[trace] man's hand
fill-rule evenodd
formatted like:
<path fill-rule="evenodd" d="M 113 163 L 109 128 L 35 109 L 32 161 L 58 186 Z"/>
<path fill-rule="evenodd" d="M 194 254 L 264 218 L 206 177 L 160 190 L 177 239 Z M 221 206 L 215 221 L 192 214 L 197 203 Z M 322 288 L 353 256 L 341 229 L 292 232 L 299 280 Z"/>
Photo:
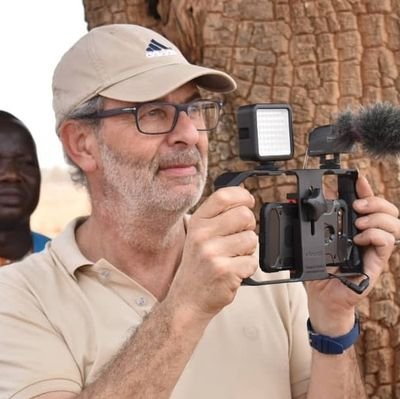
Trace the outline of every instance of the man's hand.
<path fill-rule="evenodd" d="M 189 222 L 182 260 L 166 300 L 173 301 L 175 306 L 184 306 L 197 317 L 201 318 L 210 319 L 233 300 L 242 280 L 252 275 L 258 267 L 258 258 L 253 255 L 257 245 L 258 240 L 255 233 L 256 219 L 251 209 L 255 202 L 253 197 L 246 189 L 239 187 L 227 187 L 218 190 L 205 201 L 192 216 Z"/>
<path fill-rule="evenodd" d="M 354 314 L 356 305 L 370 292 L 382 271 L 386 266 L 393 250 L 395 240 L 400 238 L 400 225 L 398 208 L 383 198 L 375 197 L 366 179 L 360 175 L 357 181 L 356 187 L 358 198 L 353 204 L 353 208 L 359 215 L 355 223 L 360 232 L 354 238 L 354 243 L 362 247 L 364 268 L 364 272 L 370 277 L 370 287 L 360 296 L 345 286 L 338 279 L 308 282 L 307 287 L 309 302 L 310 319 L 314 329 L 319 333 L 331 336 L 338 336 L 348 333 L 354 324 Z"/>

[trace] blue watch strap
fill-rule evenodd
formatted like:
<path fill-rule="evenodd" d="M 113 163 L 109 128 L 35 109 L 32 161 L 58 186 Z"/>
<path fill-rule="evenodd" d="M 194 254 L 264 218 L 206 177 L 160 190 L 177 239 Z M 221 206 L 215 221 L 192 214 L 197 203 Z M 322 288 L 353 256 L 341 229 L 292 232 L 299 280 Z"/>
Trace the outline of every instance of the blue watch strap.
<path fill-rule="evenodd" d="M 360 334 L 360 325 L 359 318 L 356 316 L 354 325 L 350 332 L 344 335 L 337 337 L 331 337 L 324 335 L 316 333 L 313 329 L 311 323 L 309 319 L 307 321 L 307 326 L 310 345 L 315 349 L 321 353 L 328 354 L 341 354 L 356 342 Z"/>

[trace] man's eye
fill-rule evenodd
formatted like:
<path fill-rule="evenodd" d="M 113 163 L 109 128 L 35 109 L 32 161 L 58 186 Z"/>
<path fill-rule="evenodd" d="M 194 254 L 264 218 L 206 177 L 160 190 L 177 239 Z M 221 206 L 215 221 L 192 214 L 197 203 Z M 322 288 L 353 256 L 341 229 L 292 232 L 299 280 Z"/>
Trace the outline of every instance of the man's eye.
<path fill-rule="evenodd" d="M 190 107 L 190 112 L 193 114 L 200 114 L 201 112 L 201 106 L 196 104 L 195 104 Z"/>
<path fill-rule="evenodd" d="M 148 112 L 148 115 L 153 116 L 159 116 L 164 114 L 164 111 L 160 108 L 156 108 L 151 110 Z"/>
<path fill-rule="evenodd" d="M 19 159 L 18 161 L 18 165 L 21 167 L 34 167 L 36 166 L 36 162 L 34 160 L 30 159 Z"/>
<path fill-rule="evenodd" d="M 147 118 L 163 118 L 166 116 L 166 112 L 164 108 L 162 107 L 147 107 L 145 108 L 140 110 L 140 119 Z"/>

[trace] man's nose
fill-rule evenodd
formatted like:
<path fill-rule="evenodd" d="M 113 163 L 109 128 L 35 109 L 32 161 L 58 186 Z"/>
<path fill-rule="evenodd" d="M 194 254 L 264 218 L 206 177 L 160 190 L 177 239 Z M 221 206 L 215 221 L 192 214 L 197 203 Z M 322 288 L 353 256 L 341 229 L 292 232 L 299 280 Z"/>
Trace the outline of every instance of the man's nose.
<path fill-rule="evenodd" d="M 199 138 L 199 132 L 196 127 L 192 119 L 188 116 L 187 112 L 182 110 L 179 114 L 175 127 L 172 132 L 168 133 L 168 138 L 172 143 L 176 143 L 180 142 L 185 144 L 189 146 L 194 145 L 198 142 Z"/>
<path fill-rule="evenodd" d="M 2 160 L 1 162 L 0 160 L 0 181 L 4 182 L 7 181 L 11 182 L 20 181 L 21 179 L 21 175 L 18 166 L 15 161 L 6 161 Z"/>

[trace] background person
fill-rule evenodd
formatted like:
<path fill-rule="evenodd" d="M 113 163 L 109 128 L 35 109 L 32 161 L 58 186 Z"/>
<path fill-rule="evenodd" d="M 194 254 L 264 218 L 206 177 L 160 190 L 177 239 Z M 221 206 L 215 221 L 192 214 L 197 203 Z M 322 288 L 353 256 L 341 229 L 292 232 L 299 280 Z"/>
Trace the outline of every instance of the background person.
<path fill-rule="evenodd" d="M 201 96 L 199 87 L 212 92 L 229 92 L 236 88 L 235 82 L 225 73 L 189 64 L 173 44 L 153 31 L 135 25 L 107 25 L 90 31 L 64 55 L 57 67 L 53 79 L 54 107 L 58 130 L 65 152 L 88 188 L 92 207 L 89 217 L 74 220 L 44 251 L 0 272 L 0 397 L 53 399 L 84 398 L 230 399 L 241 398 L 361 398 L 364 394 L 353 346 L 359 331 L 355 310 L 362 297 L 335 280 L 309 282 L 307 286 L 307 296 L 302 284 L 283 284 L 265 287 L 241 287 L 241 279 L 254 275 L 261 278 L 255 251 L 258 241 L 255 232 L 254 199 L 245 188 L 227 187 L 214 192 L 190 217 L 186 214 L 200 199 L 205 183 L 207 170 L 208 132 L 217 126 L 220 109 L 219 103 Z M 357 183 L 358 200 L 353 205 L 360 216 L 356 223 L 361 233 L 354 238 L 356 244 L 364 247 L 364 265 L 372 286 L 387 263 L 396 237 L 400 237 L 400 223 L 397 208 L 382 198 L 375 197 L 365 179 L 360 177 Z M 307 332 L 307 317 L 311 337 L 330 344 L 311 350 Z"/>
<path fill-rule="evenodd" d="M 31 133 L 21 121 L 13 115 L 5 111 L 0 111 L 0 267 L 4 265 L 23 258 L 29 253 L 41 251 L 49 238 L 41 234 L 30 231 L 30 216 L 36 208 L 39 200 L 41 179 L 35 144 Z"/>

